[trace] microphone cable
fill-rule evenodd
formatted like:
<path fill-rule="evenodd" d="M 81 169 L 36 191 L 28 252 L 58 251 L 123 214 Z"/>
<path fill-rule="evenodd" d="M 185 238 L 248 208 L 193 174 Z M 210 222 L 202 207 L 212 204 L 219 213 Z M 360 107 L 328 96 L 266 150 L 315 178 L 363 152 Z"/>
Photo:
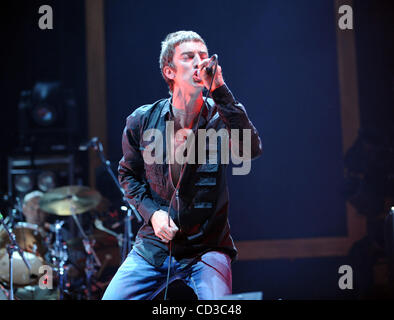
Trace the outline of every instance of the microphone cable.
<path fill-rule="evenodd" d="M 179 230 L 181 230 L 181 227 L 179 211 L 179 189 L 180 185 L 186 166 L 186 161 L 182 165 L 178 181 L 170 201 L 168 211 L 168 225 L 170 228 L 170 214 L 172 203 L 174 199 L 174 195 L 176 197 L 177 205 L 177 215 L 179 226 Z M 217 55 L 214 55 L 215 59 L 213 69 L 213 73 L 211 68 L 212 77 L 208 91 L 206 93 L 204 100 L 204 105 L 200 109 L 196 124 L 194 129 L 193 127 L 193 135 L 198 128 L 199 121 L 204 107 L 207 107 L 207 100 L 212 88 L 212 85 L 217 71 L 218 59 Z M 167 294 L 169 283 L 170 271 L 172 256 L 172 242 L 170 239 L 169 244 L 169 260 L 167 273 L 165 291 L 164 296 L 164 300 L 167 300 Z M 173 180 L 172 179 L 170 163 L 169 164 L 169 175 L 171 183 L 174 188 Z M 210 122 L 208 118 L 207 123 Z M 175 146 L 174 151 L 175 153 Z"/>

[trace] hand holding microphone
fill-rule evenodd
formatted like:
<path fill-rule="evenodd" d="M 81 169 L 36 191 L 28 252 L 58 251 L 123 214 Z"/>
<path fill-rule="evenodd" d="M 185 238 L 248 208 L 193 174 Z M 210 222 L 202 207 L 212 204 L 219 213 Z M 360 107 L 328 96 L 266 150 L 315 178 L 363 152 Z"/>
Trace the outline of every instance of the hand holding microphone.
<path fill-rule="evenodd" d="M 211 58 L 203 60 L 198 67 L 199 69 L 199 76 L 203 82 L 205 87 L 209 89 L 212 82 L 211 92 L 212 91 L 213 91 L 218 87 L 219 87 L 224 84 L 224 81 L 222 75 L 222 70 L 219 64 L 218 63 L 218 55 L 214 54 Z M 214 77 L 213 79 L 211 78 Z"/>
<path fill-rule="evenodd" d="M 205 69 L 206 69 L 206 72 L 210 75 L 212 75 L 213 69 L 216 63 L 217 65 L 218 63 L 218 55 L 216 54 L 214 54 L 210 59 L 208 64 Z"/>

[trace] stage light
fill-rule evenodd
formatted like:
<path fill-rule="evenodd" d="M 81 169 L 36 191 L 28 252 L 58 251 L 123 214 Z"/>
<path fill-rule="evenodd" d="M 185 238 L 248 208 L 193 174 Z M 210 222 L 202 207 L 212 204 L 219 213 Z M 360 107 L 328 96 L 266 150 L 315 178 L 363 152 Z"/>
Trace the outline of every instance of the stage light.
<path fill-rule="evenodd" d="M 76 101 L 73 90 L 64 88 L 60 82 L 37 82 L 32 90 L 25 90 L 21 92 L 18 107 L 19 139 L 19 150 L 26 152 L 32 152 L 65 151 L 75 148 L 78 134 L 78 111 Z"/>
<path fill-rule="evenodd" d="M 32 190 L 33 188 L 33 180 L 31 176 L 27 175 L 17 175 L 15 178 L 15 189 L 22 193 L 26 193 Z"/>
<path fill-rule="evenodd" d="M 121 210 L 123 211 L 127 211 L 128 210 L 126 206 L 121 206 Z"/>
<path fill-rule="evenodd" d="M 37 124 L 41 126 L 47 127 L 51 125 L 57 121 L 58 115 L 56 109 L 52 106 L 46 103 L 41 103 L 33 107 L 32 112 L 32 117 Z"/>

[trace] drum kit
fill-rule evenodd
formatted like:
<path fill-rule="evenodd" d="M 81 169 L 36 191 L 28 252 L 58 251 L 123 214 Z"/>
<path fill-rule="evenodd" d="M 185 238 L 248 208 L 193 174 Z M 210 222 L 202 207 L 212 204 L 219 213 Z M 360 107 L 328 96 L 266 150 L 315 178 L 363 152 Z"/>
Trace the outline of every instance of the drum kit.
<path fill-rule="evenodd" d="M 98 291 L 103 290 L 108 283 L 100 282 L 100 276 L 109 265 L 117 268 L 120 264 L 126 236 L 104 227 L 102 222 L 97 217 L 94 224 L 96 228 L 91 235 L 87 232 L 78 218 L 95 209 L 102 200 L 101 194 L 96 190 L 83 186 L 65 186 L 46 191 L 39 201 L 39 208 L 54 218 L 55 222 L 45 227 L 21 221 L 14 222 L 8 217 L 4 219 L 0 216 L 0 299 L 18 299 L 18 291 L 34 290 L 50 292 L 51 299 L 87 299 L 98 298 L 94 295 Z M 77 228 L 78 237 L 67 237 L 67 230 L 64 225 L 65 219 L 71 217 Z M 71 259 L 71 255 L 78 258 Z M 73 288 L 78 288 L 74 293 Z"/>

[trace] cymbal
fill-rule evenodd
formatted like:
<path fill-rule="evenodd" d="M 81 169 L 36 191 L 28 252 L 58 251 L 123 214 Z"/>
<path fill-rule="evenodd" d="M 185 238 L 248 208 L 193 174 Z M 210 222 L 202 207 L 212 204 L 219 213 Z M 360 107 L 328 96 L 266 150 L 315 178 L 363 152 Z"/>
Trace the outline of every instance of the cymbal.
<path fill-rule="evenodd" d="M 49 191 L 44 194 L 39 203 L 40 208 L 44 211 L 61 216 L 69 216 L 73 214 L 80 214 L 95 208 L 100 203 L 101 197 L 99 192 L 88 187 L 82 186 L 64 186 Z"/>

